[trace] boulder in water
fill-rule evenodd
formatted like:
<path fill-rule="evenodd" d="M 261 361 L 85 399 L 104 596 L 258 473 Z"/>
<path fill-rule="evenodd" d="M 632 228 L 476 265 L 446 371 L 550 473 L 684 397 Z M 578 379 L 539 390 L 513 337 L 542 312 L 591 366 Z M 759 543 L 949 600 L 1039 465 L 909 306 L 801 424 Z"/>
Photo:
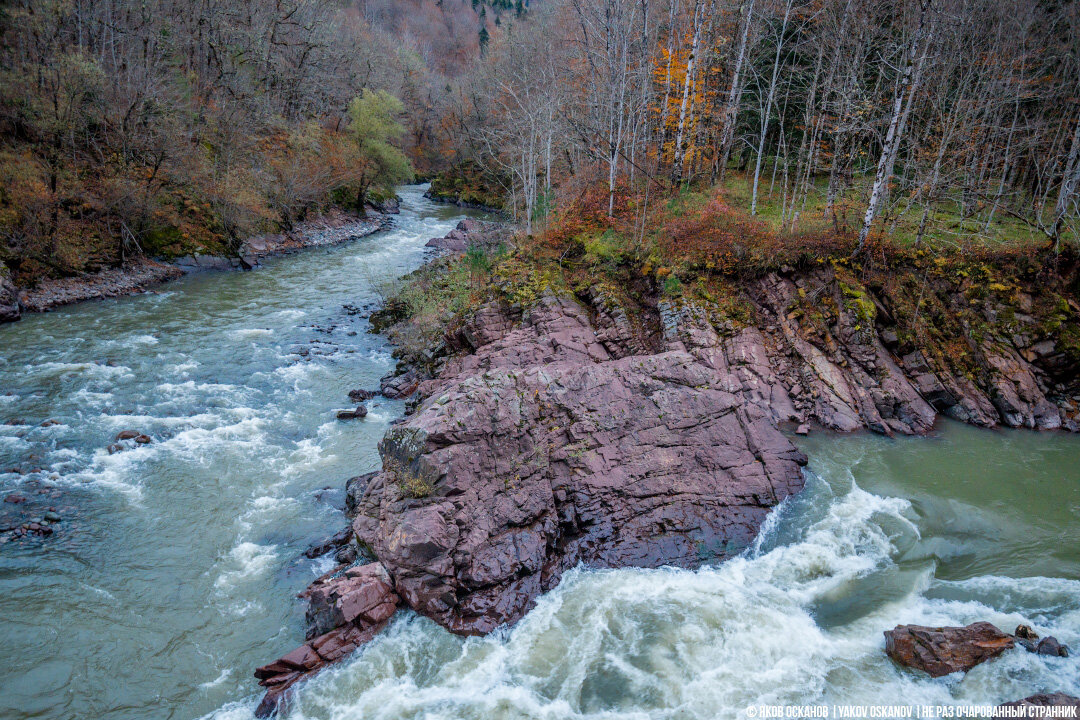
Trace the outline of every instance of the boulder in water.
<path fill-rule="evenodd" d="M 1043 693 L 1037 694 L 1015 701 L 1004 703 L 1000 707 L 1075 707 L 1080 708 L 1080 699 L 1060 692 L 1053 693 Z"/>
<path fill-rule="evenodd" d="M 385 625 L 396 609 L 399 601 L 385 567 L 377 562 L 322 576 L 299 596 L 308 600 L 307 618 L 309 623 L 308 641 L 275 661 L 256 669 L 255 676 L 267 691 L 256 711 L 256 717 L 263 718 L 273 715 L 290 687 L 326 666 L 343 658 L 358 647 L 370 641 Z"/>
<path fill-rule="evenodd" d="M 902 625 L 885 632 L 885 651 L 897 664 L 925 671 L 934 678 L 957 672 L 964 672 L 981 663 L 998 656 L 1015 645 L 1013 638 L 988 622 L 978 622 L 964 627 L 931 627 L 912 625 Z"/>
<path fill-rule="evenodd" d="M 349 399 L 355 402 L 363 402 L 377 396 L 380 392 L 378 391 L 363 389 L 355 389 L 348 392 Z"/>
<path fill-rule="evenodd" d="M 1028 625 L 1020 624 L 1014 632 L 1014 641 L 1030 652 L 1048 656 L 1069 657 L 1069 646 L 1060 643 L 1055 637 L 1051 636 L 1041 639 L 1035 630 Z"/>
<path fill-rule="evenodd" d="M 312 559 L 322 556 L 347 544 L 352 538 L 353 533 L 351 527 L 347 527 L 334 535 L 320 542 L 310 545 L 303 553 L 305 557 Z"/>
<path fill-rule="evenodd" d="M 351 410 L 342 410 L 337 412 L 336 416 L 338 420 L 345 420 L 361 418 L 365 418 L 368 412 L 366 407 L 362 404 Z"/>
<path fill-rule="evenodd" d="M 1064 657 L 1069 657 L 1069 650 L 1068 646 L 1060 643 L 1055 637 L 1050 636 L 1040 640 L 1035 649 L 1036 654 L 1051 656 Z"/>

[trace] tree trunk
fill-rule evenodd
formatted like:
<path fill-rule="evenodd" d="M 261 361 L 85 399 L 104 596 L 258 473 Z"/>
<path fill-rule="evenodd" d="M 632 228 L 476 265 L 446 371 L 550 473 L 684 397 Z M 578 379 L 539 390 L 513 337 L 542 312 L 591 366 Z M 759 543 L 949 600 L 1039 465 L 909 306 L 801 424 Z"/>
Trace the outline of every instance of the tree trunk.
<path fill-rule="evenodd" d="M 922 67 L 926 56 L 924 38 L 927 34 L 926 25 L 926 16 L 930 5 L 929 0 L 922 0 L 920 4 L 919 24 L 911 43 L 907 61 L 894 99 L 892 115 L 879 161 L 874 183 L 859 235 L 857 248 L 855 254 L 861 253 L 881 203 L 886 194 L 904 130 L 904 126 L 919 86 Z"/>
<path fill-rule="evenodd" d="M 722 182 L 734 138 L 735 122 L 742 90 L 742 73 L 746 56 L 750 30 L 752 25 L 755 0 L 749 0 L 745 21 L 733 73 L 732 82 L 721 120 L 722 124 L 720 144 L 720 176 Z"/>

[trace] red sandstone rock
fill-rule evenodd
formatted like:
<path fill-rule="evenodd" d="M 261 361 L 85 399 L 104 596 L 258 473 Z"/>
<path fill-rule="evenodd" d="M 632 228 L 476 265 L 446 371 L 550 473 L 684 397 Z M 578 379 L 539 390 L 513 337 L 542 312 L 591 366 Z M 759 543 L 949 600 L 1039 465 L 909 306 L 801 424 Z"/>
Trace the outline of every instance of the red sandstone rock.
<path fill-rule="evenodd" d="M 379 563 L 371 563 L 321 577 L 299 596 L 308 600 L 307 618 L 310 624 L 307 642 L 273 662 L 256 669 L 254 675 L 267 691 L 256 711 L 256 716 L 261 718 L 273 715 L 291 687 L 326 666 L 343 658 L 358 647 L 370 641 L 385 625 L 396 609 L 399 600 L 391 585 L 387 570 Z"/>
<path fill-rule="evenodd" d="M 564 571 L 580 562 L 599 567 L 690 565 L 731 556 L 751 542 L 771 507 L 801 488 L 803 455 L 781 434 L 763 407 L 745 401 L 728 376 L 719 374 L 700 356 L 679 348 L 639 356 L 615 319 L 600 323 L 614 330 L 599 334 L 586 312 L 573 301 L 550 297 L 542 300 L 517 327 L 490 308 L 461 332 L 460 341 L 476 348 L 472 354 L 451 358 L 440 377 L 420 389 L 429 398 L 409 421 L 391 430 L 381 444 L 385 470 L 369 482 L 358 505 L 354 529 L 389 569 L 399 593 L 410 606 L 459 633 L 482 633 L 523 616 L 538 595 L 556 585 Z"/>
<path fill-rule="evenodd" d="M 1014 638 L 987 622 L 978 622 L 964 627 L 942 627 L 936 628 L 912 625 L 902 625 L 885 632 L 885 651 L 897 664 L 922 670 L 935 678 L 956 672 L 963 672 L 1014 647 Z"/>

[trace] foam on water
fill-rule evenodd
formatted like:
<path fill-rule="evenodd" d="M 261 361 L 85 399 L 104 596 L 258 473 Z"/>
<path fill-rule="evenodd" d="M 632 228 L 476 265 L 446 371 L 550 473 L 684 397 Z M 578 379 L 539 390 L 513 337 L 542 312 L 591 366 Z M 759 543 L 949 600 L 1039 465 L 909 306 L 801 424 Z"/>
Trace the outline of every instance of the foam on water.
<path fill-rule="evenodd" d="M 748 705 L 821 703 L 982 704 L 1021 697 L 1034 687 L 1080 692 L 1074 667 L 1065 659 L 1046 659 L 1020 651 L 945 681 L 898 669 L 884 656 L 881 630 L 905 622 L 939 625 L 989 620 L 1007 629 L 1026 621 L 1066 642 L 1080 640 L 1080 582 L 1054 579 L 982 577 L 962 582 L 935 581 L 931 566 L 910 573 L 894 598 L 826 627 L 819 620 L 820 606 L 862 593 L 866 580 L 898 571 L 896 555 L 918 537 L 908 501 L 867 493 L 846 477 L 827 485 L 813 477 L 802 508 L 786 506 L 764 528 L 755 546 L 741 557 L 695 571 L 672 569 L 573 570 L 517 625 L 481 638 L 456 638 L 426 619 L 406 612 L 354 659 L 309 681 L 286 718 L 300 719 L 447 720 L 492 718 L 611 719 L 739 718 Z M 249 718 L 254 699 L 245 706 L 231 704 L 206 717 L 221 720 Z M 781 525 L 794 539 L 782 539 Z"/>
<path fill-rule="evenodd" d="M 245 541 L 235 546 L 219 564 L 224 567 L 217 576 L 214 582 L 214 587 L 227 591 L 235 589 L 238 584 L 247 581 L 269 569 L 276 557 L 276 545 L 265 546 Z"/>

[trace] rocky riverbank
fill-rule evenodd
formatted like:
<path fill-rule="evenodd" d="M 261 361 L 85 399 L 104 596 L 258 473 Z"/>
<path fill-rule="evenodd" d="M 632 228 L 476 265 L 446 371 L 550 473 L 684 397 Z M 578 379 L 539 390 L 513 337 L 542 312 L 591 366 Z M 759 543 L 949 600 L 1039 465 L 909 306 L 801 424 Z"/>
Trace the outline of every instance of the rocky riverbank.
<path fill-rule="evenodd" d="M 185 256 L 168 262 L 141 256 L 128 261 L 121 267 L 107 269 L 83 276 L 43 280 L 31 288 L 16 288 L 0 267 L 0 323 L 18 320 L 22 312 L 46 312 L 56 307 L 83 301 L 143 293 L 151 287 L 196 271 L 252 269 L 264 258 L 291 253 L 305 248 L 326 246 L 361 238 L 385 228 L 391 221 L 390 215 L 397 212 L 397 202 L 388 202 L 379 210 L 361 218 L 353 214 L 335 210 L 319 218 L 299 223 L 290 232 L 257 236 L 244 241 L 236 257 L 205 255 Z"/>
<path fill-rule="evenodd" d="M 321 616 L 346 617 L 344 597 L 355 591 L 383 606 L 387 594 L 459 634 L 481 634 L 521 618 L 572 567 L 689 567 L 738 554 L 752 542 L 771 509 L 802 488 L 804 457 L 783 430 L 808 433 L 814 428 L 914 435 L 930 432 L 939 414 L 976 425 L 1076 431 L 1080 376 L 1073 336 L 1080 314 L 1066 283 L 980 285 L 908 269 L 864 280 L 842 262 L 787 269 L 727 285 L 725 295 L 672 297 L 645 277 L 618 287 L 602 282 L 561 284 L 511 251 L 495 261 L 482 281 L 474 280 L 485 264 L 475 257 L 457 262 L 464 248 L 507 245 L 480 226 L 465 221 L 454 233 L 429 244 L 451 254 L 424 269 L 372 319 L 398 346 L 399 373 L 384 380 L 383 392 L 390 397 L 412 396 L 409 415 L 381 441 L 382 471 L 349 481 L 348 502 L 358 556 L 374 561 L 390 581 L 378 594 L 364 583 L 338 595 L 342 610 Z M 273 698 L 262 710 L 269 713 L 284 688 L 326 663 L 292 664 L 285 657 L 264 680 Z M 367 632 L 374 624 L 344 621 L 350 632 Z M 443 303 L 416 296 L 419 287 Z M 330 576 L 347 577 L 345 564 Z"/>

